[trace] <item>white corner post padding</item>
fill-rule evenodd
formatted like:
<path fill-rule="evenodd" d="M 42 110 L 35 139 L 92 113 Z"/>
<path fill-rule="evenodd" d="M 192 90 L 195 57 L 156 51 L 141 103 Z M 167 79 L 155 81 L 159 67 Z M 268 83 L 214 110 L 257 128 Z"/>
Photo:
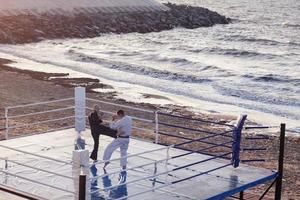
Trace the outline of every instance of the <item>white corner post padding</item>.
<path fill-rule="evenodd" d="M 86 91 L 84 87 L 76 87 L 75 90 L 75 129 L 78 134 L 76 139 L 75 142 L 75 150 L 80 150 L 85 149 L 85 141 L 83 137 L 81 136 L 81 132 L 85 131 L 86 127 Z"/>
<path fill-rule="evenodd" d="M 89 167 L 89 151 L 87 150 L 74 150 L 73 153 L 72 158 L 73 156 L 73 167 L 79 168 L 82 167 Z"/>
<path fill-rule="evenodd" d="M 75 196 L 75 200 L 78 200 L 79 198 L 79 190 L 83 188 L 80 188 L 80 186 L 79 179 L 80 175 L 86 175 L 86 186 L 85 184 L 86 197 L 85 199 L 88 200 L 91 198 L 90 193 L 88 192 L 90 189 L 89 170 L 89 151 L 87 150 L 74 150 L 73 153 L 72 157 L 73 163 L 73 172 L 74 182 Z"/>
<path fill-rule="evenodd" d="M 75 90 L 75 128 L 76 130 L 79 134 L 86 129 L 86 92 L 84 87 L 76 87 Z"/>

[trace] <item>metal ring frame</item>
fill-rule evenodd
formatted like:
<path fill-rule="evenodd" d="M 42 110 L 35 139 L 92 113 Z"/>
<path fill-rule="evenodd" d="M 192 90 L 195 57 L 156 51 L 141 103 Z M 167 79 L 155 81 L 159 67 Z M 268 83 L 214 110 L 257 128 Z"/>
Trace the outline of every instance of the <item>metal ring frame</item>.
<path fill-rule="evenodd" d="M 167 150 L 166 158 L 160 160 L 156 160 L 146 164 L 129 168 L 126 170 L 128 171 L 147 166 L 167 161 L 171 159 L 174 159 L 194 153 L 200 153 L 206 150 L 218 147 L 232 148 L 226 145 L 233 142 L 232 140 L 217 144 L 210 142 L 204 140 L 214 137 L 221 136 L 232 138 L 232 136 L 226 135 L 233 130 L 226 131 L 221 133 L 217 133 L 201 130 L 160 122 L 158 120 L 158 115 L 163 115 L 182 118 L 184 119 L 225 126 L 228 127 L 235 127 L 232 125 L 225 124 L 211 121 L 201 120 L 173 115 L 161 112 L 137 108 L 130 106 L 121 105 L 113 103 L 87 98 L 88 101 L 96 102 L 135 110 L 154 114 L 155 121 L 132 116 L 133 119 L 139 121 L 157 125 L 156 126 L 154 131 L 150 129 L 135 127 L 137 129 L 155 132 L 157 136 L 162 135 L 188 140 L 188 141 L 160 148 L 126 156 L 124 157 L 109 160 L 109 162 L 117 161 L 123 158 L 127 158 L 139 156 L 157 151 Z M 52 101 L 35 103 L 24 105 L 8 107 L 6 109 L 6 114 L 5 118 L 7 121 L 14 118 L 38 115 L 48 113 L 68 110 L 73 108 L 75 106 L 38 112 L 12 116 L 8 117 L 8 110 L 18 108 L 34 106 L 73 100 L 75 98 L 68 98 L 66 99 L 56 100 Z M 158 125 L 169 126 L 176 128 L 180 128 L 210 134 L 209 136 L 193 139 L 164 132 L 158 130 Z M 153 175 L 129 181 L 122 184 L 130 184 L 153 178 L 176 171 L 195 165 L 212 160 L 222 158 L 233 153 L 231 151 L 220 155 L 215 155 L 209 158 L 182 166 Z M 169 148 L 177 148 L 183 145 L 192 143 L 194 142 L 201 142 L 212 146 L 204 148 L 199 150 L 191 151 L 171 157 L 169 155 Z M 147 192 L 163 188 L 171 184 L 178 183 L 222 168 L 232 165 L 230 163 L 220 167 L 196 174 L 192 176 L 177 180 L 169 183 L 165 183 L 161 186 L 155 187 L 143 192 Z M 70 165 L 72 165 L 71 163 L 36 154 L 13 148 L 2 145 L 0 147 L 8 149 L 30 155 Z M 44 123 L 54 122 L 55 121 L 74 118 L 74 116 L 64 117 L 64 118 L 49 120 L 22 125 L 10 127 L 8 123 L 6 125 L 6 130 L 28 126 L 32 126 Z M 15 163 L 15 164 L 30 168 L 48 173 L 65 178 L 72 179 L 75 178 L 34 167 L 11 160 L 5 159 L 9 162 Z M 49 187 L 74 194 L 74 192 L 63 189 L 26 178 L 21 176 L 12 174 L 8 172 L 2 171 L 4 173 L 29 181 Z M 112 173 L 90 178 L 92 179 L 96 179 L 114 174 L 119 172 L 112 172 Z M 92 166 L 104 163 L 105 161 L 100 161 L 89 166 Z M 126 197 L 127 198 L 139 195 L 141 193 L 137 193 Z M 107 114 L 113 114 L 111 111 L 102 111 Z M 99 192 L 105 189 L 100 189 L 92 192 L 92 193 Z M 116 185 L 106 188 L 105 190 L 116 187 Z M 89 111 L 94 109 L 86 107 Z M 5 160 L 4 158 L 0 158 L 1 160 Z M 122 197 L 121 199 L 126 198 Z"/>

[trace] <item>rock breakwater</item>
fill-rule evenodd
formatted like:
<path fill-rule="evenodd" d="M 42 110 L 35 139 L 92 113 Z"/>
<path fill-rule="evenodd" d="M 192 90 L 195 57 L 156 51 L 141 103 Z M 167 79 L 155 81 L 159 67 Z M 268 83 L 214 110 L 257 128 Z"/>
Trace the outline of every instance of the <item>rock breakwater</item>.
<path fill-rule="evenodd" d="M 216 24 L 228 24 L 231 20 L 217 13 L 201 7 L 195 7 L 168 3 L 164 4 L 171 9 L 167 11 L 138 13 L 90 13 L 77 13 L 69 16 L 60 14 L 55 14 L 45 13 L 37 15 L 35 14 L 24 14 L 5 16 L 0 16 L 0 43 L 5 44 L 15 44 L 37 42 L 46 39 L 82 38 L 88 38 L 101 36 L 101 34 L 110 33 L 129 33 L 133 32 L 144 33 L 155 32 L 172 29 L 176 27 L 182 27 L 191 29 L 195 28 L 212 26 Z"/>

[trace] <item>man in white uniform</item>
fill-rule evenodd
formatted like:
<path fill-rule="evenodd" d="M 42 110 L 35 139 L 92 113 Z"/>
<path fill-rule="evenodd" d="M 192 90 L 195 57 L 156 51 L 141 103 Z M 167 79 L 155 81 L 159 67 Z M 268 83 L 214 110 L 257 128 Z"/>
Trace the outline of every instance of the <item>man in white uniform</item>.
<path fill-rule="evenodd" d="M 113 121 L 110 125 L 111 130 L 112 129 L 117 130 L 117 138 L 112 141 L 106 148 L 104 152 L 103 159 L 105 161 L 106 161 L 103 168 L 105 169 L 105 167 L 109 164 L 108 160 L 110 160 L 112 153 L 118 148 L 120 148 L 120 154 L 121 158 L 120 160 L 120 164 L 123 170 L 127 169 L 126 168 L 127 162 L 127 153 L 130 137 L 132 130 L 132 121 L 131 117 L 125 115 L 124 111 L 120 109 L 117 113 L 117 115 L 113 117 Z"/>

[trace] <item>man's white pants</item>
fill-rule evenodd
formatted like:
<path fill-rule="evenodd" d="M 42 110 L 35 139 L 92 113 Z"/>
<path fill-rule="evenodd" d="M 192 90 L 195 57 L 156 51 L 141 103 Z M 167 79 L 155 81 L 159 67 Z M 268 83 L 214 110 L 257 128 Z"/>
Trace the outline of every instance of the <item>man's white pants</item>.
<path fill-rule="evenodd" d="M 127 152 L 129 144 L 129 138 L 116 138 L 107 146 L 104 152 L 103 159 L 105 161 L 106 161 L 110 160 L 112 153 L 118 148 L 120 148 L 120 157 L 121 155 L 120 164 L 122 166 L 126 166 L 127 164 Z"/>

